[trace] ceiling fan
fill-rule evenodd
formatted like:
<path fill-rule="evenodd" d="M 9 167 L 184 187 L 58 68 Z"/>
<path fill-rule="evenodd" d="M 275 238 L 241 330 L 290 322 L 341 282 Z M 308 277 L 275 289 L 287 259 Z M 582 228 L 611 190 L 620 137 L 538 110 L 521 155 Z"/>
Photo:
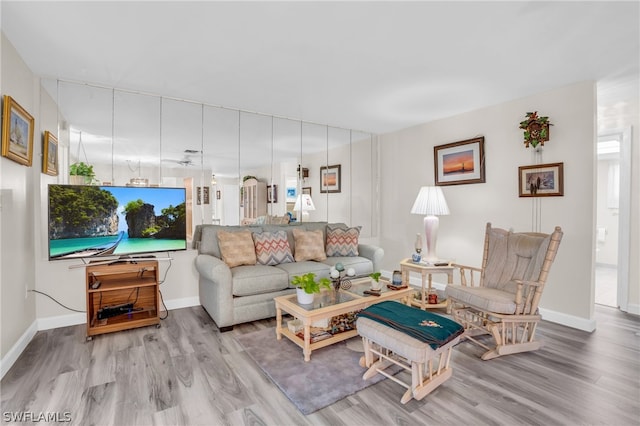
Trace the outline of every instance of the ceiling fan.
<path fill-rule="evenodd" d="M 198 166 L 198 163 L 194 162 L 191 157 L 194 155 L 199 155 L 197 156 L 203 155 L 201 151 L 189 149 L 185 149 L 183 158 L 178 160 L 174 159 L 164 159 L 161 161 L 173 162 L 181 165 L 185 167 L 192 166 Z"/>

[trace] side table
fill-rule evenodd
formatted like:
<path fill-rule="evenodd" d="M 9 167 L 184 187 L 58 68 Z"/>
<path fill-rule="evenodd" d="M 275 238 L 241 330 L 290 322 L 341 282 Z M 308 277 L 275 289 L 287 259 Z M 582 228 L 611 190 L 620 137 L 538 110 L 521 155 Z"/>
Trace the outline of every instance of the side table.
<path fill-rule="evenodd" d="M 418 301 L 413 298 L 411 300 L 411 304 L 419 307 L 423 310 L 427 308 L 431 309 L 440 308 L 447 308 L 448 304 L 448 300 L 435 304 L 429 304 L 426 300 L 426 294 L 432 287 L 432 274 L 447 274 L 447 283 L 452 285 L 454 267 L 450 265 L 442 266 L 431 266 L 421 263 L 416 263 L 409 259 L 405 259 L 400 262 L 403 283 L 409 283 L 410 272 L 415 272 L 421 274 L 421 281 L 422 285 L 421 294 L 421 300 Z"/>

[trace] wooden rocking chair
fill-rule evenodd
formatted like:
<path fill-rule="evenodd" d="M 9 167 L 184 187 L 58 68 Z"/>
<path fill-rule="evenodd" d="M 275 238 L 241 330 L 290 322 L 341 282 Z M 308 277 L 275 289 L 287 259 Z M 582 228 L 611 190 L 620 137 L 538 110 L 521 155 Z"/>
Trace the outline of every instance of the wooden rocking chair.
<path fill-rule="evenodd" d="M 461 286 L 449 284 L 446 288 L 446 294 L 449 299 L 454 319 L 465 327 L 463 338 L 468 339 L 488 350 L 481 356 L 484 361 L 503 355 L 536 350 L 542 346 L 542 342 L 534 339 L 537 325 L 541 318 L 538 311 L 538 306 L 550 268 L 553 262 L 563 235 L 560 227 L 556 227 L 552 234 L 532 233 L 517 233 L 493 227 L 488 222 L 486 229 L 482 267 L 478 268 L 462 265 L 455 265 L 460 271 Z M 495 341 L 495 347 L 490 346 L 474 337 L 483 334 L 490 334 Z M 479 281 L 476 286 L 474 277 L 479 275 Z"/>

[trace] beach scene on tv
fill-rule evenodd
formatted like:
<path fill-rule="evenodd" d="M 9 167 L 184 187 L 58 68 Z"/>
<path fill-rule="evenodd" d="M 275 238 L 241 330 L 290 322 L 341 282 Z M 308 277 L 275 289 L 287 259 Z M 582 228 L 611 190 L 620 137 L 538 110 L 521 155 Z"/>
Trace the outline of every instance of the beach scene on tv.
<path fill-rule="evenodd" d="M 167 251 L 186 250 L 186 223 L 185 190 L 181 188 L 153 188 L 65 185 L 49 185 L 49 217 L 48 230 L 50 259 L 60 259 L 79 258 L 112 255 L 125 255 Z"/>

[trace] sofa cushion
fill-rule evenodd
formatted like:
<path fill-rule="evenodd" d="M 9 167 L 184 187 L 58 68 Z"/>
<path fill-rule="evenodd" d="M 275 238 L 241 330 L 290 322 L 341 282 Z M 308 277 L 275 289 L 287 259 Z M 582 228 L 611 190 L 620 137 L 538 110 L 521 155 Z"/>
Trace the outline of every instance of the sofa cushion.
<path fill-rule="evenodd" d="M 233 267 L 231 271 L 233 284 L 232 291 L 234 296 L 239 297 L 272 292 L 282 290 L 289 287 L 288 274 L 280 269 L 272 266 L 259 265 L 245 266 Z"/>
<path fill-rule="evenodd" d="M 218 231 L 218 240 L 223 261 L 230 267 L 245 265 L 256 265 L 256 259 L 255 248 L 250 229 L 242 231 L 236 232 Z"/>
<path fill-rule="evenodd" d="M 300 229 L 294 229 L 293 233 L 295 241 L 295 261 L 298 262 L 308 260 L 316 260 L 321 261 L 326 259 L 326 254 L 324 244 L 323 232 L 319 229 L 311 231 L 307 231 Z"/>
<path fill-rule="evenodd" d="M 277 231 L 275 232 L 254 232 L 252 234 L 255 247 L 255 251 L 258 263 L 264 265 L 275 265 L 283 263 L 295 262 L 291 251 L 286 231 Z"/>
<path fill-rule="evenodd" d="M 199 238 L 197 243 L 198 253 L 211 255 L 221 259 L 222 258 L 218 238 L 218 232 L 240 232 L 248 230 L 258 232 L 262 229 L 258 226 L 226 226 L 206 224 L 207 225 L 199 225 L 195 228 L 199 229 L 198 236 L 194 234 L 194 238 Z"/>
<path fill-rule="evenodd" d="M 514 294 L 509 292 L 494 288 L 480 287 L 474 287 L 448 284 L 445 290 L 446 295 L 468 306 L 476 307 L 483 310 L 493 312 L 504 314 L 514 314 L 517 306 L 515 302 Z"/>
<path fill-rule="evenodd" d="M 338 256 L 359 256 L 358 250 L 359 236 L 361 226 L 349 228 L 335 227 L 332 225 L 328 225 L 326 233 L 326 253 L 327 257 Z"/>

